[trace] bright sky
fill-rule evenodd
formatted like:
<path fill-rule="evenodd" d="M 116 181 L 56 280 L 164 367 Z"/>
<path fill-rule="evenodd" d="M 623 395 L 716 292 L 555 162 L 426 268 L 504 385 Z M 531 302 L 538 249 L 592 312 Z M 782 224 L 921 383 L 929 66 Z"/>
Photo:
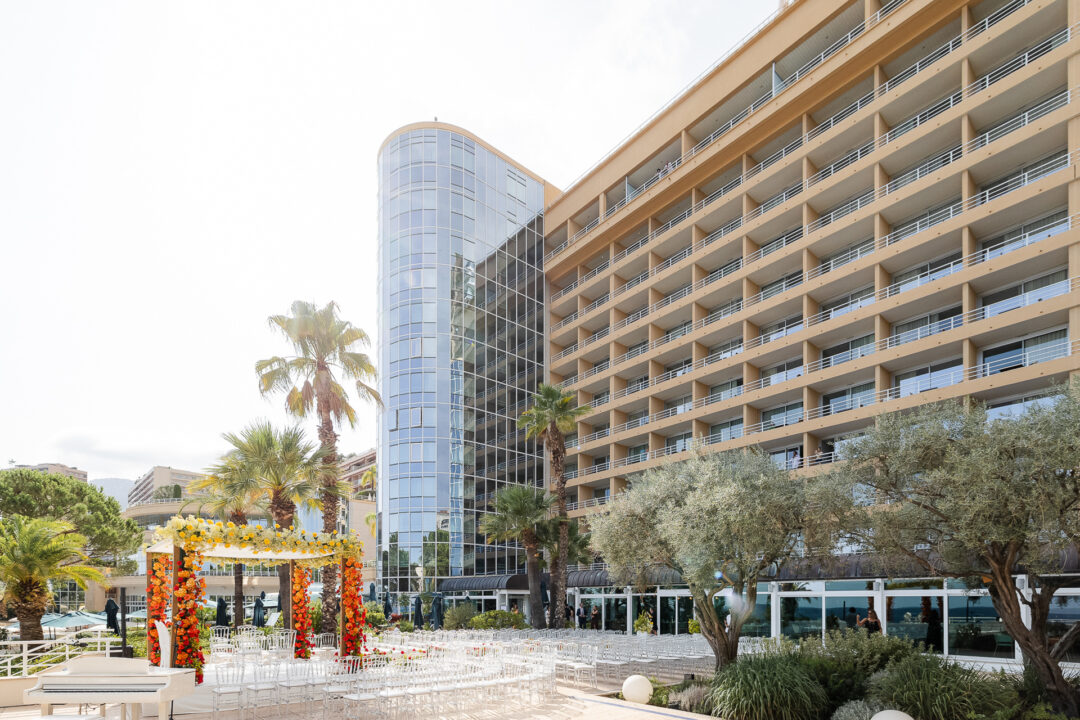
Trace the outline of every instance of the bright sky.
<path fill-rule="evenodd" d="M 91 477 L 135 477 L 156 464 L 199 470 L 226 450 L 220 435 L 261 417 L 286 422 L 281 400 L 258 395 L 253 362 L 289 349 L 266 325 L 267 315 L 286 312 L 292 300 L 337 301 L 344 316 L 376 336 L 376 153 L 383 139 L 400 125 L 434 118 L 464 126 L 560 188 L 567 185 L 774 9 L 776 1 L 692 0 L 674 5 L 663 0 L 606 0 L 529 2 L 204 1 L 0 0 L 0 245 L 2 249 L 0 379 L 0 464 L 56 461 L 87 469 Z M 364 407 L 356 430 L 342 430 L 341 451 L 361 451 L 375 443 L 375 410 Z"/>

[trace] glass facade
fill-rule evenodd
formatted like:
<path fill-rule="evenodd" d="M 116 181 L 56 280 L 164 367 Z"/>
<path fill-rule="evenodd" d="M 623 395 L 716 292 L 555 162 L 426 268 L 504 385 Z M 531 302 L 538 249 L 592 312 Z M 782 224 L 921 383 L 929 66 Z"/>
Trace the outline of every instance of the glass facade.
<path fill-rule="evenodd" d="M 378 585 L 400 600 L 410 593 L 437 590 L 439 578 L 524 572 L 524 553 L 512 544 L 488 543 L 479 530 L 479 519 L 490 507 L 496 492 L 508 483 L 542 485 L 542 449 L 517 432 L 516 421 L 543 376 L 543 183 L 470 137 L 438 126 L 403 131 L 386 142 L 379 156 L 379 388 L 385 403 L 379 417 L 377 483 Z"/>

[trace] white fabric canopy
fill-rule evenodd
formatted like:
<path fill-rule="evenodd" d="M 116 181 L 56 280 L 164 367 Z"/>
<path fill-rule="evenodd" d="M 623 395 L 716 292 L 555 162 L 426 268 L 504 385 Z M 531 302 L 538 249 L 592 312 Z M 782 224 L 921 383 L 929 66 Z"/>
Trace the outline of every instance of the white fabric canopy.
<path fill-rule="evenodd" d="M 205 549 L 200 553 L 204 558 L 211 559 L 262 562 L 278 562 L 294 560 L 306 560 L 334 555 L 332 551 L 320 552 L 280 551 L 257 551 L 253 548 L 241 548 L 235 545 L 227 547 L 221 544 Z M 171 540 L 160 540 L 147 548 L 146 552 L 151 553 L 172 554 L 175 546 Z"/>

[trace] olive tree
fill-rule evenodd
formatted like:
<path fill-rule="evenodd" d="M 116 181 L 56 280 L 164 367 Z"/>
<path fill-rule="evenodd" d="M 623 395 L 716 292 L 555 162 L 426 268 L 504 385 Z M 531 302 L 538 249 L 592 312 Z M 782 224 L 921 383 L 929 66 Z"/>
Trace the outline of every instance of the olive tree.
<path fill-rule="evenodd" d="M 1047 623 L 1053 594 L 1069 580 L 1061 575 L 1063 559 L 1080 537 L 1080 388 L 1074 387 L 1035 404 L 1016 416 L 989 420 L 985 407 L 976 402 L 929 405 L 906 414 L 881 415 L 872 429 L 845 449 L 842 461 L 817 488 L 814 499 L 819 511 L 828 512 L 851 532 L 852 539 L 876 555 L 884 565 L 901 564 L 938 576 L 957 578 L 983 578 L 998 616 L 1050 693 L 1055 709 L 1072 717 L 1080 714 L 1080 694 L 1063 676 L 1059 661 L 1080 630 L 1074 627 L 1052 647 L 1047 636 Z M 1026 608 L 1031 622 L 1023 620 Z"/>
<path fill-rule="evenodd" d="M 603 555 L 614 581 L 644 586 L 650 566 L 663 566 L 679 573 L 691 592 L 701 631 L 713 650 L 717 668 L 736 659 L 742 626 L 755 608 L 758 578 L 779 568 L 802 548 L 803 532 L 813 531 L 806 508 L 804 481 L 758 450 L 706 454 L 701 452 L 687 460 L 652 468 L 633 481 L 629 489 L 607 505 L 604 513 L 590 518 L 593 548 Z M 714 605 L 714 597 L 729 587 L 735 596 L 727 626 Z"/>

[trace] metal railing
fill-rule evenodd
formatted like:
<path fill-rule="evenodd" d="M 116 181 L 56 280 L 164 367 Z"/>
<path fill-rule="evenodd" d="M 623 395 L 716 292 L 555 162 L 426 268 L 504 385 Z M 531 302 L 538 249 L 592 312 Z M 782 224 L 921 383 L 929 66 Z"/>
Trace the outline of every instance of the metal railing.
<path fill-rule="evenodd" d="M 120 639 L 116 636 L 95 634 L 89 637 L 69 637 L 57 640 L 33 641 L 0 641 L 0 677 L 25 677 L 35 675 L 81 655 L 92 653 L 100 653 L 107 657 L 120 648 Z"/>

